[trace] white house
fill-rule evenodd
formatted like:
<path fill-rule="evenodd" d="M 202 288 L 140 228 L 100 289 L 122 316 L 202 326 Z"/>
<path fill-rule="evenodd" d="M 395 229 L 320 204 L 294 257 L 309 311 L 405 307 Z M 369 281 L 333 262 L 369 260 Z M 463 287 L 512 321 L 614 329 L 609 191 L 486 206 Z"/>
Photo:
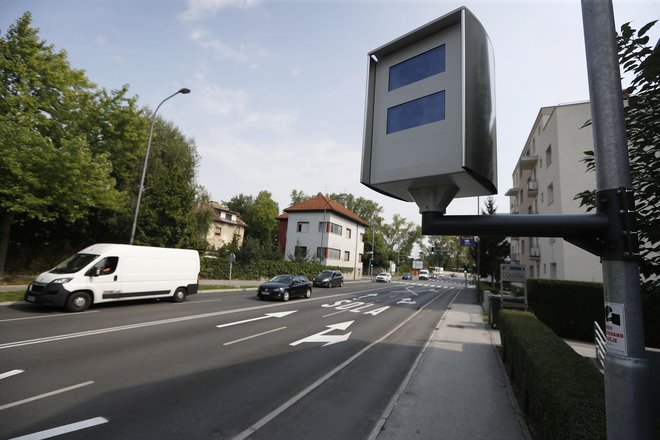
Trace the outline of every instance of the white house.
<path fill-rule="evenodd" d="M 279 222 L 278 245 L 280 251 L 284 253 L 285 260 L 292 260 L 298 255 L 308 259 L 317 261 L 324 265 L 352 269 L 352 272 L 344 272 L 345 279 L 360 279 L 362 275 L 362 265 L 364 250 L 364 234 L 368 223 L 339 203 L 320 194 L 300 204 L 284 208 L 284 213 L 278 217 Z"/>
<path fill-rule="evenodd" d="M 513 187 L 505 194 L 510 197 L 511 214 L 575 214 L 587 212 L 574 198 L 580 191 L 596 189 L 596 173 L 586 171 L 586 166 L 581 160 L 585 151 L 593 150 L 592 126 L 583 126 L 591 117 L 589 101 L 541 108 L 533 125 L 513 173 Z M 587 252 L 560 238 L 536 237 L 511 237 L 511 258 L 513 262 L 527 265 L 528 277 L 569 280 L 602 282 L 602 270 L 599 257 Z"/>

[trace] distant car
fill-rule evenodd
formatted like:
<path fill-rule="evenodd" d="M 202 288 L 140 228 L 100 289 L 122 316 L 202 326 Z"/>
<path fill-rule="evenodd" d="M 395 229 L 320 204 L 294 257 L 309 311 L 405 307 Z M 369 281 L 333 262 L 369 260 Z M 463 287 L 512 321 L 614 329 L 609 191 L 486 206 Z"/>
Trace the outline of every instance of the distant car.
<path fill-rule="evenodd" d="M 313 286 L 330 287 L 336 286 L 341 287 L 343 286 L 344 278 L 343 274 L 340 271 L 326 270 L 320 273 L 314 278 L 313 282 Z"/>
<path fill-rule="evenodd" d="M 387 272 L 380 272 L 376 277 L 376 281 L 379 282 L 391 282 L 391 274 Z"/>
<path fill-rule="evenodd" d="M 306 276 L 290 275 L 277 275 L 267 282 L 260 285 L 257 290 L 257 296 L 261 299 L 276 299 L 286 301 L 294 297 L 301 297 L 310 298 L 312 293 L 312 284 Z"/>
<path fill-rule="evenodd" d="M 430 275 L 430 279 L 437 279 L 437 275 L 435 273 L 431 273 Z"/>
<path fill-rule="evenodd" d="M 419 280 L 429 280 L 430 274 L 428 270 L 424 269 L 423 269 L 419 271 Z"/>
<path fill-rule="evenodd" d="M 412 275 L 409 273 L 404 273 L 402 277 L 402 280 L 412 280 Z"/>

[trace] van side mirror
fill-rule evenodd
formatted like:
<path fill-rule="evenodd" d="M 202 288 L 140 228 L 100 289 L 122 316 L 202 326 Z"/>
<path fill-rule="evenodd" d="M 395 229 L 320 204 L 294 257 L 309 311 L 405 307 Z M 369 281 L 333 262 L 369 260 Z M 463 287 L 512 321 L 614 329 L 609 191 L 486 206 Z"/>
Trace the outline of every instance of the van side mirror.
<path fill-rule="evenodd" d="M 96 277 L 100 276 L 101 272 L 101 268 L 97 267 L 93 267 L 87 271 L 86 276 Z"/>

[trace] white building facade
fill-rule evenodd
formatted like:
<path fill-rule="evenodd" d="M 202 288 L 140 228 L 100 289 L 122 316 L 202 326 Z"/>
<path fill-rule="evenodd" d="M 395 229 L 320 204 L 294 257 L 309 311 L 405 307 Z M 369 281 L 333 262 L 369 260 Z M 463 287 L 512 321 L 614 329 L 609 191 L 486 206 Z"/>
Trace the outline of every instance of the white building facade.
<path fill-rule="evenodd" d="M 284 254 L 285 260 L 292 260 L 297 256 L 301 256 L 310 261 L 315 261 L 327 266 L 345 268 L 350 268 L 352 271 L 343 271 L 345 279 L 360 279 L 362 275 L 362 269 L 364 254 L 364 240 L 365 228 L 369 225 L 342 205 L 335 201 L 320 195 L 300 204 L 292 206 L 284 210 L 285 214 L 278 217 L 280 224 L 278 239 L 279 248 Z"/>
<path fill-rule="evenodd" d="M 575 196 L 582 191 L 596 189 L 596 172 L 586 172 L 586 165 L 582 161 L 585 151 L 593 150 L 592 127 L 583 125 L 591 119 L 589 102 L 541 108 L 535 121 L 513 173 L 513 187 L 505 194 L 510 197 L 511 214 L 571 214 L 586 213 L 586 208 L 581 206 Z M 527 266 L 527 277 L 566 280 L 603 282 L 600 258 L 560 238 L 536 237 L 511 237 L 511 261 Z"/>

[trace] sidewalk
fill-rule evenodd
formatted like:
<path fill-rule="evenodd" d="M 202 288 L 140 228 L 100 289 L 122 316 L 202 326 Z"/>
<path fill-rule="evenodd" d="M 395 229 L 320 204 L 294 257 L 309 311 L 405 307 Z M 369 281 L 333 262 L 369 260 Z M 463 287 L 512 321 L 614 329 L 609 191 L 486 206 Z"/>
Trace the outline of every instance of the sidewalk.
<path fill-rule="evenodd" d="M 488 329 L 482 319 L 482 306 L 469 303 L 474 294 L 474 289 L 466 289 L 457 299 L 437 327 L 411 375 L 391 404 L 377 428 L 370 436 L 370 440 L 410 439 L 447 440 L 459 439 L 526 440 L 530 437 L 496 347 L 500 343 L 498 331 Z"/>

